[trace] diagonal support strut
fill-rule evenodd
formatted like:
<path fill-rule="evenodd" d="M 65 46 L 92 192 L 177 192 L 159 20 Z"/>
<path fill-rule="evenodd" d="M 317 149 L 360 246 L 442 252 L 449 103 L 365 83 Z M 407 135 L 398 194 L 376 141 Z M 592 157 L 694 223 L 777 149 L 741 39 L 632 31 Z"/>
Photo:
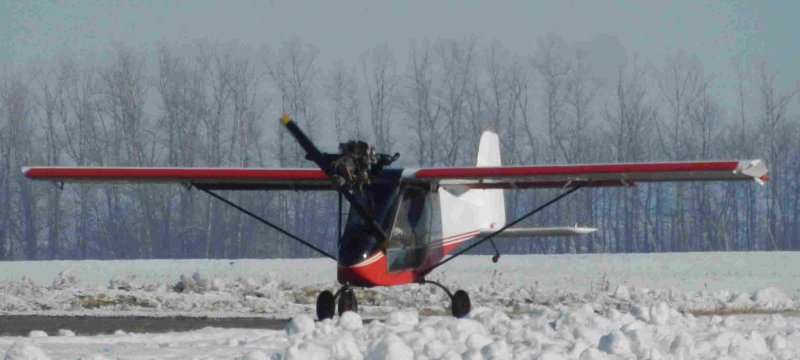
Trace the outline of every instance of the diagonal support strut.
<path fill-rule="evenodd" d="M 200 187 L 196 187 L 200 190 L 206 193 L 220 201 L 236 209 L 258 221 L 274 229 L 296 241 L 297 241 L 328 258 L 332 259 L 336 261 L 336 257 L 304 240 L 292 234 L 280 227 L 259 216 L 219 195 L 207 189 Z"/>
<path fill-rule="evenodd" d="M 591 181 L 585 181 L 587 182 L 582 182 L 569 190 L 562 193 L 528 213 L 522 216 L 487 236 L 440 262 L 427 270 L 429 272 L 441 266 L 486 241 L 491 241 L 492 238 L 525 219 L 541 211 L 565 197 L 585 186 L 591 183 Z"/>

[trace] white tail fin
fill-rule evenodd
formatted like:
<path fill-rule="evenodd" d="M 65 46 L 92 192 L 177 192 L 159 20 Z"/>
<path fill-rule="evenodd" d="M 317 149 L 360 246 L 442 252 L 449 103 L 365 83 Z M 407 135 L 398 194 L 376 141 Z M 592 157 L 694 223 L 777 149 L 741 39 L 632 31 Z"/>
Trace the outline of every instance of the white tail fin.
<path fill-rule="evenodd" d="M 489 190 L 479 189 L 473 189 L 465 192 L 459 198 L 462 200 L 475 205 L 479 212 L 480 228 L 485 229 L 498 229 L 505 225 L 506 220 L 504 195 L 502 189 L 493 189 Z M 486 130 L 481 136 L 476 165 L 480 167 L 501 166 L 500 144 L 498 135 L 494 131 Z"/>

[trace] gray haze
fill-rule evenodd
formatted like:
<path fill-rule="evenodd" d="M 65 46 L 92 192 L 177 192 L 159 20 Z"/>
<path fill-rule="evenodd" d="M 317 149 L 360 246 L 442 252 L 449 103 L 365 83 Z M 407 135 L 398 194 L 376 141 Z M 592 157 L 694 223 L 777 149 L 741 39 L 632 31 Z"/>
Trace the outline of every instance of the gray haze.
<path fill-rule="evenodd" d="M 733 64 L 739 62 L 753 73 L 763 61 L 783 76 L 779 84 L 784 90 L 798 86 L 794 79 L 800 78 L 800 50 L 797 40 L 800 28 L 796 20 L 800 5 L 798 1 L 691 1 L 669 2 L 632 1 L 587 2 L 573 1 L 432 1 L 385 2 L 375 1 L 271 1 L 174 1 L 110 2 L 106 1 L 60 2 L 11 0 L 0 2 L 0 63 L 15 69 L 46 67 L 54 61 L 65 58 L 89 63 L 106 60 L 111 51 L 121 47 L 152 53 L 158 43 L 178 48 L 199 41 L 220 44 L 232 43 L 252 49 L 278 48 L 283 41 L 295 37 L 320 49 L 318 65 L 324 67 L 338 61 L 353 65 L 361 53 L 384 42 L 392 51 L 401 69 L 405 67 L 410 40 L 475 38 L 480 45 L 497 40 L 512 52 L 534 54 L 539 41 L 547 35 L 555 35 L 571 46 L 587 49 L 595 75 L 614 79 L 619 65 L 634 62 L 660 67 L 667 56 L 682 52 L 694 58 L 715 81 L 716 92 L 724 101 L 735 99 Z"/>

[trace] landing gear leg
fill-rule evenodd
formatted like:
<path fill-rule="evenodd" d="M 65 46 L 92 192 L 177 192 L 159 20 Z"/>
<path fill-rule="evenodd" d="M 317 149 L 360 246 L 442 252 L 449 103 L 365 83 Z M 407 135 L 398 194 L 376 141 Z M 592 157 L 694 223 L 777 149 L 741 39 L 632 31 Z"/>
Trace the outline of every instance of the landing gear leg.
<path fill-rule="evenodd" d="M 433 281 L 424 280 L 420 283 L 425 284 L 431 284 L 443 289 L 450 299 L 451 301 L 451 312 L 453 316 L 457 318 L 461 318 L 465 316 L 470 313 L 471 307 L 471 303 L 468 295 L 466 291 L 462 290 L 457 290 L 454 294 L 449 291 L 445 286 L 437 282 Z"/>
<path fill-rule="evenodd" d="M 327 290 L 323 290 L 318 296 L 316 304 L 316 310 L 317 316 L 320 321 L 333 318 L 335 311 L 335 298 L 333 294 Z"/>
<path fill-rule="evenodd" d="M 354 292 L 352 288 L 346 286 L 341 288 L 338 294 L 338 314 L 341 316 L 344 312 L 349 311 L 358 312 L 358 307 L 357 300 Z"/>

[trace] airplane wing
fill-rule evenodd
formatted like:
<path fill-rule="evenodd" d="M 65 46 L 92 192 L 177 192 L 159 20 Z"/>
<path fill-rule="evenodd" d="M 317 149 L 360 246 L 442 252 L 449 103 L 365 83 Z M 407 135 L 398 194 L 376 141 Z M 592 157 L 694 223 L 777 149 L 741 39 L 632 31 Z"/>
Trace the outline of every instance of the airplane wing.
<path fill-rule="evenodd" d="M 588 186 L 628 186 L 643 182 L 710 181 L 755 181 L 762 184 L 769 179 L 766 166 L 762 160 L 746 160 L 744 161 L 715 161 L 681 162 L 600 164 L 580 164 L 533 166 L 464 167 L 456 168 L 423 168 L 416 171 L 412 178 L 420 181 L 437 183 L 442 186 L 452 186 L 489 189 L 496 188 L 561 188 L 573 183 L 592 181 Z"/>
<path fill-rule="evenodd" d="M 316 169 L 279 169 L 257 168 L 170 168 L 140 167 L 136 168 L 128 167 L 27 167 L 22 169 L 25 176 L 35 180 L 43 180 L 59 182 L 96 182 L 141 183 L 175 183 L 194 186 L 198 188 L 210 190 L 336 190 L 322 170 Z"/>

